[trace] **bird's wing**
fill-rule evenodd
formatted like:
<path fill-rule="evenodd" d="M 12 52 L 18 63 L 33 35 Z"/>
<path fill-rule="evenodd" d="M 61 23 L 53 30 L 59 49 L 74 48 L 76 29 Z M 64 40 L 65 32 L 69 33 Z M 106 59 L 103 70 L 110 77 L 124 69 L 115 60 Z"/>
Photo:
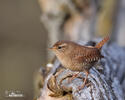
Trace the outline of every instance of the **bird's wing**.
<path fill-rule="evenodd" d="M 75 55 L 74 59 L 78 61 L 79 62 L 84 62 L 89 63 L 98 61 L 102 56 L 101 55 L 99 51 L 95 49 L 89 49 L 91 50 L 87 49 L 85 52 L 81 52 L 81 53 Z"/>

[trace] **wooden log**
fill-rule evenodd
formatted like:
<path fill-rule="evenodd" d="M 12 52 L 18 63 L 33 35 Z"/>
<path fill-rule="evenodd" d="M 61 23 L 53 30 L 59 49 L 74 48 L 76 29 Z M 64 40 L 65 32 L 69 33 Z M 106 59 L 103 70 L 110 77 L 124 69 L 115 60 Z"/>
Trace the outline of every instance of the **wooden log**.
<path fill-rule="evenodd" d="M 78 73 L 67 69 L 63 68 L 57 60 L 56 61 L 52 70 L 48 76 L 45 82 L 44 87 L 42 90 L 41 95 L 38 100 L 124 100 L 125 98 L 123 92 L 123 90 L 122 85 L 121 85 L 119 80 L 121 79 L 125 72 L 124 70 L 122 70 L 125 64 L 124 60 L 125 58 L 125 50 L 117 45 L 118 44 L 109 44 L 111 45 L 107 45 L 102 48 L 102 54 L 103 54 L 105 58 L 100 61 L 100 65 L 97 66 L 97 65 L 90 70 L 90 73 L 88 79 L 88 86 L 85 86 L 82 90 L 78 91 L 77 91 L 79 86 L 81 86 L 83 82 L 83 80 L 85 76 L 83 72 L 80 73 L 78 78 L 76 78 L 71 82 L 68 81 L 71 77 L 73 74 Z M 98 67 L 99 69 L 96 68 Z M 101 68 L 103 69 L 100 69 Z"/>

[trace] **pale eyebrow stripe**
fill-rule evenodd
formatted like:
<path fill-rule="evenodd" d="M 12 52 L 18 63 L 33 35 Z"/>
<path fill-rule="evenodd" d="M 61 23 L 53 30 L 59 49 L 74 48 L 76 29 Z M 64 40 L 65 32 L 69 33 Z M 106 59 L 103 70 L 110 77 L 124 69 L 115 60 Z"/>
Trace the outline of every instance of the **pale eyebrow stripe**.
<path fill-rule="evenodd" d="M 63 46 L 61 47 L 68 45 L 65 43 L 58 46 Z"/>

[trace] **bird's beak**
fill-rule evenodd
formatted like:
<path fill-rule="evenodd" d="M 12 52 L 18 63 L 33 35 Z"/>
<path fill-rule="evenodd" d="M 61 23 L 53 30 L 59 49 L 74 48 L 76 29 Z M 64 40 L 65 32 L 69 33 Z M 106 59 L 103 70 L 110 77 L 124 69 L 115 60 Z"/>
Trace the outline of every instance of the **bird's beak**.
<path fill-rule="evenodd" d="M 51 50 L 54 50 L 56 48 L 53 47 L 51 47 L 47 49 Z"/>

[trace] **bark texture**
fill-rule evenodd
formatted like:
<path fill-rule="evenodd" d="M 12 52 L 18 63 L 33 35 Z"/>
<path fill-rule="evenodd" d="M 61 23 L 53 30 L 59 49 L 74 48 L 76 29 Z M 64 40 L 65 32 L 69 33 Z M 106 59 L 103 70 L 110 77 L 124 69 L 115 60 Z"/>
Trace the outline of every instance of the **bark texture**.
<path fill-rule="evenodd" d="M 88 78 L 88 82 L 89 84 L 81 90 L 79 91 L 77 91 L 79 86 L 81 86 L 83 82 L 85 75 L 83 72 L 80 73 L 78 78 L 76 78 L 71 82 L 67 81 L 70 79 L 72 75 L 77 73 L 64 68 L 60 65 L 59 61 L 56 60 L 54 64 L 54 66 L 52 70 L 48 76 L 45 82 L 44 87 L 42 90 L 40 98 L 37 100 L 124 100 L 125 98 L 123 93 L 125 84 L 123 80 L 124 79 L 123 76 L 124 76 L 125 70 L 123 70 L 125 67 L 125 61 L 124 63 L 125 55 L 125 49 L 120 47 L 116 44 L 109 44 L 111 45 L 107 45 L 102 48 L 102 54 L 103 54 L 105 58 L 101 60 L 99 65 L 97 65 L 90 70 L 90 73 Z"/>

